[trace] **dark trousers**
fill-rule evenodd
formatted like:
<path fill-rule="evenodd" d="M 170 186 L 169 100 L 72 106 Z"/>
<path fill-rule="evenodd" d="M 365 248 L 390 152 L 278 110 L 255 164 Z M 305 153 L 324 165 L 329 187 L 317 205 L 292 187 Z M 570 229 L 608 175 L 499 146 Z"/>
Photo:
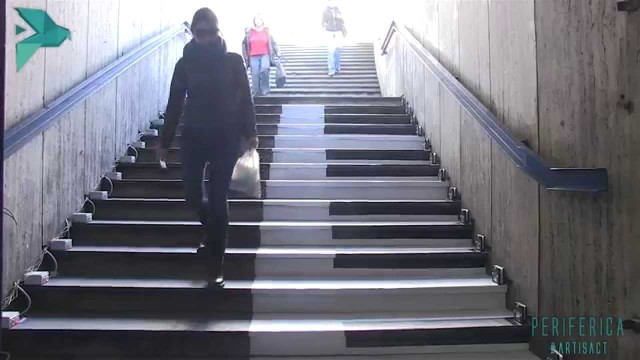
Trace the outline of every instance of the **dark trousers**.
<path fill-rule="evenodd" d="M 208 139 L 204 141 L 197 136 L 184 134 L 181 147 L 183 170 L 183 179 L 186 193 L 185 197 L 188 205 L 193 211 L 197 213 L 205 229 L 204 250 L 205 254 L 212 259 L 222 259 L 226 250 L 229 216 L 227 196 L 234 167 L 238 157 L 239 142 L 234 139 L 218 137 Z M 208 182 L 203 185 L 203 171 L 207 163 Z M 206 192 L 206 199 L 203 195 L 203 187 Z"/>

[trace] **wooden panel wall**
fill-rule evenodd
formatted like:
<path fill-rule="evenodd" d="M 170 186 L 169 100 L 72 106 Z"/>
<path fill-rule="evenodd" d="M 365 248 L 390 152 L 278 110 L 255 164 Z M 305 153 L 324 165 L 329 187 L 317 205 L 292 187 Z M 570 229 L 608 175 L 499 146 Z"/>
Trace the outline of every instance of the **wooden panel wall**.
<path fill-rule="evenodd" d="M 68 214 L 74 212 L 82 201 L 84 194 L 85 176 L 85 105 L 83 104 L 65 116 L 43 134 L 44 138 L 42 161 L 43 167 L 43 230 L 43 239 L 54 238 L 60 231 L 61 224 L 58 214 Z M 63 43 L 59 48 L 45 48 L 45 86 L 44 90 L 45 104 L 50 103 L 87 76 L 87 53 L 88 31 L 78 31 L 74 29 L 88 29 L 89 3 L 85 0 L 47 0 L 47 12 L 56 22 L 72 31 L 72 39 Z"/>
<path fill-rule="evenodd" d="M 16 216 L 17 224 L 5 216 L 3 223 L 3 277 L 3 295 L 10 287 L 11 283 L 19 279 L 28 265 L 41 253 L 42 237 L 42 210 L 43 206 L 42 191 L 43 169 L 40 161 L 32 161 L 42 156 L 43 148 L 43 137 L 41 134 L 20 151 L 4 161 L 4 206 Z M 43 51 L 37 52 L 20 72 L 16 72 L 16 43 L 30 36 L 34 32 L 26 32 L 16 36 L 14 25 L 18 24 L 27 30 L 28 25 L 20 18 L 14 8 L 19 7 L 42 8 L 46 6 L 46 0 L 19 0 L 3 6 L 7 6 L 6 50 L 5 109 L 5 129 L 11 128 L 26 116 L 42 108 L 44 104 L 45 55 Z M 15 86 L 15 84 L 25 84 L 22 86 Z"/>
<path fill-rule="evenodd" d="M 445 168 L 449 171 L 452 184 L 461 188 L 464 203 L 472 212 L 479 233 L 486 235 L 492 248 L 492 261 L 507 268 L 508 276 L 514 280 L 506 300 L 509 307 L 516 301 L 524 301 L 533 309 L 537 309 L 538 209 L 538 186 L 519 171 L 473 120 L 462 110 L 457 102 L 424 67 L 411 52 L 397 41 L 392 54 L 377 59 L 383 69 L 399 74 L 391 68 L 400 64 L 401 79 L 396 78 L 392 81 L 388 74 L 379 73 L 384 94 L 395 95 L 404 94 L 414 108 Z M 405 12 L 424 12 L 423 16 L 409 16 L 401 20 L 445 66 L 451 73 L 472 89 L 494 110 L 502 121 L 524 140 L 528 140 L 536 150 L 538 145 L 537 122 L 536 54 L 533 0 L 490 0 L 476 1 L 443 0 L 414 3 Z M 415 79 L 423 79 L 423 88 L 407 86 Z"/>
<path fill-rule="evenodd" d="M 460 133 L 460 169 L 459 186 L 463 201 L 463 205 L 473 211 L 473 216 L 476 222 L 476 231 L 490 239 L 492 238 L 491 227 L 492 222 L 491 211 L 491 140 L 486 136 L 484 131 L 470 115 L 463 111 L 461 121 L 461 128 L 465 130 Z M 485 104 L 489 103 L 491 91 L 489 34 L 489 0 L 465 2 L 460 6 L 459 23 L 464 25 L 465 31 L 459 31 L 460 67 L 459 74 L 461 82 Z"/>
<path fill-rule="evenodd" d="M 594 195 L 541 192 L 540 243 L 541 254 L 540 313 L 552 316 L 619 316 L 625 318 L 640 317 L 640 245 L 638 241 L 640 237 L 640 192 L 637 186 L 640 175 L 640 126 L 637 106 L 640 102 L 640 14 L 627 15 L 617 11 L 613 3 L 601 1 L 572 2 L 562 5 L 554 2 L 536 1 L 536 25 L 538 44 L 538 74 L 540 109 L 540 153 L 557 165 L 569 166 L 608 167 L 611 190 L 606 194 Z M 640 359 L 640 344 L 629 333 L 623 338 L 606 338 L 610 346 L 609 359 Z M 566 36 L 558 37 L 556 31 L 562 31 Z M 628 108 L 629 101 L 636 105 Z"/>
<path fill-rule="evenodd" d="M 420 13 L 419 10 L 415 13 L 414 18 L 418 22 L 414 26 L 424 34 L 422 40 L 426 45 L 428 49 L 435 56 L 439 58 L 440 54 L 439 37 L 440 32 L 439 7 L 442 1 L 436 0 L 425 0 L 418 3 L 424 3 L 424 16 L 415 16 Z"/>
<path fill-rule="evenodd" d="M 460 139 L 461 107 L 455 98 L 441 85 L 439 85 L 439 105 L 440 133 L 441 141 L 440 145 L 441 163 L 446 164 L 446 168 L 449 173 L 451 182 L 454 187 L 460 184 L 460 168 L 461 164 L 460 153 Z M 455 76 L 459 76 L 460 61 L 459 24 L 459 14 L 460 0 L 454 0 L 439 3 L 439 55 L 441 63 Z"/>
<path fill-rule="evenodd" d="M 612 207 L 618 209 L 621 217 L 616 219 L 614 227 L 616 231 L 615 239 L 625 241 L 623 246 L 618 245 L 618 252 L 623 254 L 623 264 L 620 268 L 625 283 L 624 288 L 625 292 L 619 312 L 627 318 L 640 318 L 640 272 L 640 242 L 636 240 L 640 237 L 640 229 L 637 220 L 640 216 L 640 201 L 636 184 L 640 178 L 640 147 L 640 122 L 638 122 L 640 107 L 640 53 L 640 11 L 625 16 L 625 22 L 626 32 L 621 51 L 623 66 L 617 77 L 621 84 L 620 89 L 629 102 L 621 104 L 625 111 L 617 110 L 621 121 L 620 125 L 625 129 L 623 136 L 624 142 L 614 141 L 616 153 L 630 156 L 610 157 L 616 159 L 617 164 L 612 175 L 618 180 L 614 185 L 617 189 Z M 626 360 L 636 359 L 640 358 L 640 345 L 637 335 L 629 332 L 619 341 L 617 350 L 620 357 Z M 627 197 L 628 193 L 633 193 L 633 197 Z M 634 107 L 625 109 L 625 105 Z"/>
<path fill-rule="evenodd" d="M 104 173 L 104 169 L 108 169 L 113 162 L 116 154 L 115 150 L 116 106 L 116 82 L 108 85 L 95 95 L 86 101 L 85 134 L 85 179 L 84 190 L 88 191 L 95 187 Z M 87 72 L 91 75 L 118 58 L 119 1 L 89 1 L 89 10 L 90 14 L 101 14 L 101 16 L 92 18 L 91 25 L 88 30 L 88 38 L 93 40 L 88 43 Z"/>
<path fill-rule="evenodd" d="M 434 80 L 430 72 L 425 72 L 426 91 L 421 94 L 426 94 L 426 98 L 424 102 L 424 122 L 425 132 L 427 136 L 431 141 L 434 151 L 441 154 L 440 109 L 440 87 L 437 81 Z M 424 1 L 425 9 L 423 18 L 415 17 L 418 22 L 415 27 L 422 30 L 424 43 L 435 56 L 439 59 L 440 53 L 440 23 L 439 8 L 440 2 L 437 0 L 428 0 Z M 420 107 L 421 101 L 412 102 L 416 107 Z M 415 96 L 421 93 L 414 93 L 411 95 Z M 424 21 L 425 17 L 427 21 Z"/>
<path fill-rule="evenodd" d="M 162 52 L 169 55 L 165 60 L 159 52 L 125 74 L 118 81 L 108 85 L 5 161 L 5 207 L 15 214 L 18 225 L 7 219 L 3 226 L 5 259 L 3 271 L 4 281 L 3 295 L 7 293 L 10 284 L 21 277 L 24 271 L 34 263 L 41 250 L 41 246 L 62 230 L 65 218 L 81 207 L 84 195 L 96 187 L 101 176 L 113 166 L 114 160 L 124 152 L 126 144 L 136 139 L 138 130 L 148 126 L 149 122 L 166 103 L 167 93 L 147 90 L 167 86 L 173 65 L 181 53 L 187 37 L 181 36 L 165 46 Z M 10 128 L 26 117 L 38 111 L 69 89 L 154 34 L 189 18 L 203 1 L 167 1 L 167 8 L 161 6 L 149 7 L 149 0 L 9 0 L 6 5 L 8 11 L 7 32 L 8 38 L 6 87 L 12 90 L 7 93 L 6 128 Z M 15 71 L 15 43 L 29 36 L 29 31 L 16 37 L 15 24 L 29 28 L 15 12 L 14 7 L 45 9 L 58 24 L 71 29 L 72 39 L 58 48 L 40 49 L 20 72 Z"/>
<path fill-rule="evenodd" d="M 489 238 L 492 262 L 505 265 L 511 284 L 507 302 L 523 301 L 540 316 L 620 316 L 626 319 L 640 317 L 640 221 L 640 193 L 636 185 L 640 179 L 640 127 L 638 112 L 640 101 L 640 13 L 628 14 L 616 11 L 614 2 L 599 0 L 572 1 L 522 0 L 478 0 L 456 1 L 443 0 L 412 3 L 405 11 L 415 14 L 399 18 L 413 34 L 438 56 L 445 66 L 488 106 L 509 129 L 553 166 L 606 167 L 610 170 L 610 192 L 598 195 L 551 192 L 541 188 L 516 168 L 464 110 L 459 116 L 446 90 L 429 91 L 430 74 L 422 72 L 415 56 L 398 41 L 392 44 L 389 54 L 378 58 L 379 76 L 384 94 L 406 96 L 427 128 L 428 136 L 442 136 L 437 149 L 442 155 L 443 163 L 460 187 L 465 206 L 471 209 L 478 231 Z M 610 348 L 608 359 L 640 359 L 640 345 L 632 334 L 617 339 L 608 339 Z M 551 339 L 535 338 L 534 349 L 542 356 Z M 406 84 L 420 77 L 425 84 L 424 90 Z M 436 119 L 431 118 L 434 100 L 440 104 Z M 439 35 L 432 36 L 435 27 Z"/>
<path fill-rule="evenodd" d="M 13 282 L 19 280 L 27 269 L 41 253 L 43 224 L 42 213 L 43 204 L 42 191 L 43 168 L 41 162 L 32 160 L 42 157 L 42 136 L 39 136 L 4 162 L 4 207 L 13 213 L 16 223 L 5 216 L 3 224 L 3 253 L 5 257 L 3 263 L 3 296 L 10 289 Z"/>
<path fill-rule="evenodd" d="M 537 120 L 536 59 L 534 17 L 534 0 L 491 0 L 489 4 L 489 20 L 491 92 L 491 107 L 498 117 L 515 135 L 523 140 L 528 140 L 535 151 L 538 145 Z M 524 301 L 535 311 L 537 307 L 538 215 L 538 185 L 515 167 L 495 142 L 492 146 L 492 173 L 491 177 L 492 195 L 492 229 L 490 241 L 492 248 L 492 262 L 506 266 L 508 277 L 514 281 L 509 288 L 508 302 L 509 306 L 515 301 Z"/>
<path fill-rule="evenodd" d="M 171 79 L 175 65 L 178 59 L 177 56 L 180 44 L 184 45 L 184 42 L 177 39 L 160 48 L 158 52 L 160 57 L 160 61 L 157 70 L 157 75 L 161 82 L 159 88 L 158 110 L 164 111 L 166 107 L 169 94 L 169 90 Z M 173 0 L 162 0 L 160 4 L 161 12 L 161 28 L 166 28 L 180 21 L 174 17 L 176 17 L 172 4 Z"/>
<path fill-rule="evenodd" d="M 160 93 L 155 90 L 160 82 L 160 76 L 165 75 L 155 71 L 144 71 L 144 69 L 157 69 L 160 65 L 160 51 L 156 51 L 139 64 L 137 71 L 140 75 L 140 95 L 150 100 L 141 104 L 139 120 L 143 122 L 139 125 L 141 130 L 149 126 L 149 121 L 157 117 L 158 112 L 160 109 L 158 105 L 160 101 Z M 162 27 L 162 6 L 147 6 L 144 12 L 145 14 L 142 25 L 142 40 L 145 40 L 161 31 Z"/>
<path fill-rule="evenodd" d="M 6 106 L 5 123 L 5 129 L 11 128 L 28 115 L 44 107 L 44 102 L 45 52 L 39 50 L 27 63 L 18 74 L 16 66 L 16 43 L 25 39 L 32 35 L 34 31 L 28 31 L 16 36 L 15 26 L 19 25 L 26 29 L 30 27 L 18 15 L 15 8 L 19 7 L 34 8 L 46 8 L 46 0 L 13 0 L 7 5 L 6 38 L 6 85 L 21 83 L 26 85 L 21 87 L 13 86 L 5 95 Z"/>
<path fill-rule="evenodd" d="M 129 143 L 137 139 L 141 120 L 141 113 L 138 104 L 138 99 L 140 95 L 140 63 L 120 76 L 117 80 L 117 102 L 116 117 L 118 120 L 116 123 L 116 153 L 121 154 L 125 152 Z M 120 57 L 131 49 L 140 44 L 142 35 L 142 27 L 143 17 L 138 15 L 144 13 L 145 9 L 141 0 L 120 1 L 118 40 L 118 52 Z"/>

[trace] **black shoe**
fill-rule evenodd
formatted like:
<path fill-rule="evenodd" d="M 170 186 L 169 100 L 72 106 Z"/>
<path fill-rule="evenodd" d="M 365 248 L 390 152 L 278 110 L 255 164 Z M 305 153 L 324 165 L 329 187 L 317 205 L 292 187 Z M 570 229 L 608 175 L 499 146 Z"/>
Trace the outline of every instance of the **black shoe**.
<path fill-rule="evenodd" d="M 220 289 L 224 288 L 225 284 L 223 272 L 223 265 L 224 259 L 217 258 L 219 259 L 211 259 L 207 266 L 207 287 L 210 288 Z"/>
<path fill-rule="evenodd" d="M 225 287 L 225 283 L 223 275 L 222 274 L 215 278 L 216 279 L 211 279 L 207 281 L 207 287 L 213 289 L 222 289 Z"/>

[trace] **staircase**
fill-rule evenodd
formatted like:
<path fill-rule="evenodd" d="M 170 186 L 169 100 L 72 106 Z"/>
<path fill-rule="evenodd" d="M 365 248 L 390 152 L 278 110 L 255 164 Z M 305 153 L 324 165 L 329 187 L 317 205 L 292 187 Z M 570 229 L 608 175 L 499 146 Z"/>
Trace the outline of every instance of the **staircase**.
<path fill-rule="evenodd" d="M 204 289 L 202 264 L 196 260 L 195 248 L 202 236 L 201 228 L 184 204 L 179 157 L 180 133 L 170 151 L 168 169 L 163 172 L 155 162 L 156 135 L 144 136 L 145 147 L 132 152 L 137 156 L 135 164 L 119 163 L 116 168 L 123 179 L 105 180 L 101 187 L 110 194 L 107 200 L 96 200 L 84 209 L 94 214 L 92 222 L 72 224 L 73 249 L 55 253 L 59 274 L 43 287 L 26 287 L 33 303 L 26 320 L 8 333 L 5 341 L 13 359 L 290 359 L 397 359 L 401 360 L 534 359 L 527 351 L 529 328 L 515 323 L 505 305 L 506 285 L 496 285 L 486 271 L 488 256 L 472 247 L 473 224 L 460 218 L 461 201 L 448 198 L 449 183 L 438 176 L 440 167 L 431 160 L 400 98 L 387 98 L 379 96 L 371 45 L 354 45 L 344 50 L 343 71 L 333 80 L 326 76 L 323 49 L 282 46 L 288 60 L 289 80 L 286 88 L 273 90 L 272 97 L 256 98 L 264 200 L 251 200 L 232 193 L 230 242 L 225 265 L 227 287 L 219 291 Z M 46 260 L 42 269 L 52 269 L 54 265 Z"/>
<path fill-rule="evenodd" d="M 380 95 L 380 90 L 378 82 L 374 57 L 372 46 L 355 46 L 344 50 L 342 56 L 342 72 L 333 78 L 328 77 L 327 60 L 327 52 L 325 48 L 311 47 L 303 47 L 288 45 L 279 45 L 284 59 L 283 63 L 287 73 L 287 83 L 285 88 L 280 89 L 276 88 L 275 77 L 275 71 L 271 71 L 271 95 L 328 95 L 345 96 L 368 95 Z"/>

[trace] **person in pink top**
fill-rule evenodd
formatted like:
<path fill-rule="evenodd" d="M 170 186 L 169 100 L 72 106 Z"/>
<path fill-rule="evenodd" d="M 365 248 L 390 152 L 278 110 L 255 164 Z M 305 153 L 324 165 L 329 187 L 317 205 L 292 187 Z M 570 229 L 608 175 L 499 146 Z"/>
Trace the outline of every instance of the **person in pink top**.
<path fill-rule="evenodd" d="M 280 55 L 280 51 L 277 45 L 269 31 L 269 28 L 264 25 L 264 21 L 261 15 L 256 15 L 253 20 L 253 26 L 245 31 L 245 37 L 243 41 L 243 56 L 246 62 L 247 67 L 251 68 L 252 90 L 253 96 L 264 96 L 268 95 L 270 88 L 270 67 L 275 64 L 275 57 Z"/>

